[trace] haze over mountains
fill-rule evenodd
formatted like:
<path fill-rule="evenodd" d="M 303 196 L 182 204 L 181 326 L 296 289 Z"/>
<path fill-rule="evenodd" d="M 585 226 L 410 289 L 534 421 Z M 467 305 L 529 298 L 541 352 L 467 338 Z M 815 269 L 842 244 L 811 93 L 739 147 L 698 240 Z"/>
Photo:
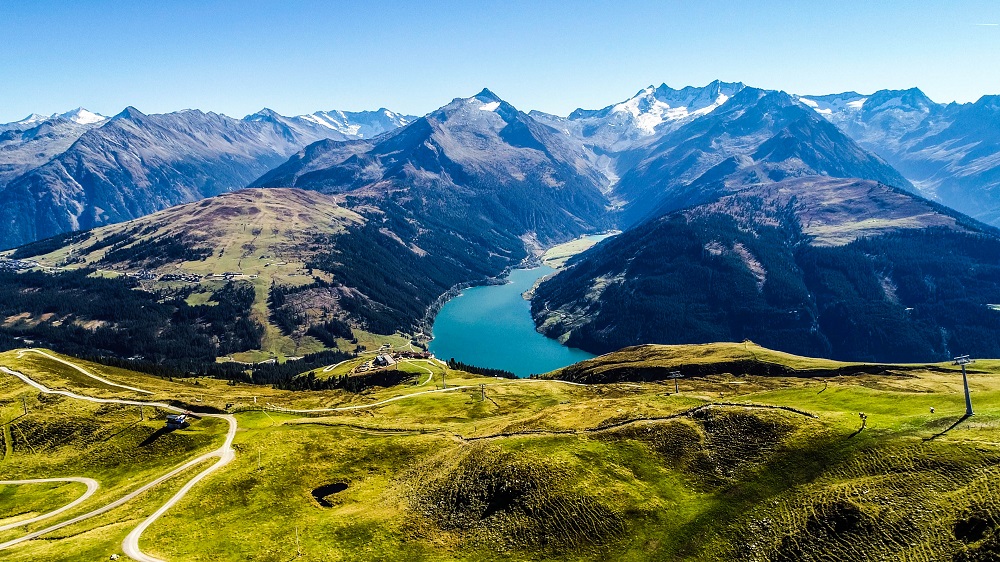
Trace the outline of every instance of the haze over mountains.
<path fill-rule="evenodd" d="M 148 116 L 131 107 L 106 121 L 57 117 L 6 126 L 5 137 L 21 168 L 0 186 L 0 248 L 59 234 L 133 219 L 125 228 L 96 231 L 97 244 L 68 235 L 26 247 L 15 255 L 37 256 L 75 268 L 107 264 L 128 271 L 209 271 L 224 265 L 202 231 L 191 237 L 163 223 L 140 218 L 160 210 L 242 188 L 284 188 L 305 209 L 336 207 L 357 218 L 319 235 L 282 231 L 279 247 L 316 278 L 312 284 L 286 283 L 277 301 L 261 281 L 254 286 L 260 333 L 300 340 L 317 325 L 334 322 L 377 333 L 417 330 L 424 311 L 453 284 L 484 282 L 543 247 L 582 235 L 621 227 L 626 233 L 587 252 L 535 291 L 534 314 L 547 334 L 596 352 L 638 343 L 754 339 L 784 350 L 849 359 L 924 360 L 945 358 L 959 339 L 984 354 L 1000 355 L 1000 315 L 988 306 L 1000 302 L 998 231 L 928 199 L 995 221 L 992 180 L 1000 181 L 1000 158 L 995 147 L 999 106 L 989 96 L 973 104 L 936 105 L 918 91 L 802 96 L 716 81 L 702 88 L 647 87 L 623 102 L 562 117 L 517 109 L 487 89 L 415 119 L 390 112 L 323 112 L 288 118 L 266 109 L 240 120 L 194 110 Z M 192 242 L 165 262 L 150 263 L 147 249 L 167 246 L 165 234 Z M 230 216 L 218 237 L 241 228 Z M 241 252 L 254 257 L 260 248 L 250 241 Z M 205 209 L 232 206 L 214 197 Z M 271 202 L 274 216 L 286 208 Z"/>

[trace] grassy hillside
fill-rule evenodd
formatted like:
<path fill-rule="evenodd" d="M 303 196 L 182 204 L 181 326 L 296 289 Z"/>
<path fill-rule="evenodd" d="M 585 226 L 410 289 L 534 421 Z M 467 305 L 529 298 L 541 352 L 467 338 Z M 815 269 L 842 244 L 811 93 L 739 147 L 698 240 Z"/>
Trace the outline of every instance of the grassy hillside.
<path fill-rule="evenodd" d="M 526 257 L 523 241 L 513 235 L 459 228 L 435 215 L 419 218 L 394 202 L 353 201 L 309 191 L 276 188 L 239 191 L 169 209 L 137 220 L 44 240 L 0 255 L 0 331 L 0 336 L 18 336 L 75 353 L 105 353 L 163 363 L 172 360 L 147 333 L 167 333 L 174 349 L 198 349 L 197 358 L 213 361 L 218 356 L 248 362 L 303 355 L 334 347 L 347 351 L 396 342 L 417 331 L 430 305 L 454 285 L 484 281 Z M 229 285 L 253 298 L 222 314 L 209 308 L 226 301 L 218 296 Z M 119 331 L 131 334 L 124 342 L 149 341 L 149 346 L 115 345 Z M 7 265 L 30 266 L 34 271 L 18 274 Z M 144 290 L 144 297 L 122 293 L 135 287 Z M 224 334 L 226 325 L 240 328 Z"/>
<path fill-rule="evenodd" d="M 401 386 L 356 394 L 341 391 L 291 392 L 204 380 L 165 380 L 94 365 L 83 365 L 113 382 L 152 390 L 145 399 L 173 398 L 196 405 L 239 410 L 263 403 L 295 409 L 368 404 L 403 396 L 375 407 L 331 412 L 246 411 L 237 414 L 236 461 L 204 480 L 141 537 L 144 551 L 167 560 L 677 560 L 845 560 L 850 559 L 987 560 L 1000 554 L 1000 473 L 1000 362 L 975 363 L 969 378 L 978 415 L 965 421 L 960 374 L 951 365 L 915 366 L 896 374 L 812 377 L 753 376 L 737 371 L 681 379 L 679 395 L 669 381 L 578 386 L 560 381 L 481 379 L 434 364 L 429 377 L 419 376 Z M 95 408 L 75 400 L 46 398 L 8 375 L 0 374 L 0 413 L 11 448 L 0 463 L 5 478 L 77 475 L 99 479 L 102 489 L 77 509 L 83 512 L 222 441 L 220 427 L 204 419 L 143 446 L 160 422 L 152 411 L 142 423 L 131 408 Z M 4 560 L 79 560 L 119 553 L 122 537 L 181 485 L 184 475 L 107 514 L 2 552 Z M 846 365 L 735 345 L 708 347 L 642 348 L 592 360 L 587 369 L 612 368 L 615 361 L 651 368 L 729 363 L 752 351 L 758 360 L 800 370 L 835 369 Z M 0 355 L 0 363 L 47 384 L 101 397 L 121 394 L 49 359 L 10 352 Z M 63 504 L 69 491 L 38 484 L 29 488 L 0 486 L 0 524 Z M 420 393 L 439 386 L 441 373 L 457 391 Z M 19 417 L 21 396 L 29 401 L 29 415 Z M 0 543 L 26 531 L 0 532 Z M 869 416 L 862 431 L 858 412 Z"/>
<path fill-rule="evenodd" d="M 748 340 L 741 343 L 730 342 L 705 344 L 667 345 L 646 345 L 627 348 L 575 364 L 547 374 L 542 378 L 563 380 L 591 384 L 596 383 L 648 381 L 664 381 L 671 373 L 678 372 L 683 376 L 705 376 L 737 373 L 747 375 L 803 377 L 827 377 L 845 375 L 874 374 L 878 375 L 903 374 L 916 370 L 942 369 L 947 367 L 928 365 L 898 365 L 846 362 L 801 356 L 765 348 Z"/>

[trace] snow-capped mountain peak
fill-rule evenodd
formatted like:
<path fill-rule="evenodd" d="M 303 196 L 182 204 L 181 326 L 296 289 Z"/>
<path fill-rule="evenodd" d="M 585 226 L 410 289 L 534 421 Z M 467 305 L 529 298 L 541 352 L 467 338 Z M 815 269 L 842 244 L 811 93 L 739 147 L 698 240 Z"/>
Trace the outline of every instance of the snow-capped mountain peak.
<path fill-rule="evenodd" d="M 662 83 L 658 88 L 651 85 L 641 90 L 634 96 L 622 102 L 597 111 L 575 110 L 568 119 L 606 118 L 615 114 L 629 115 L 635 121 L 634 125 L 644 134 L 651 135 L 657 127 L 666 122 L 683 120 L 692 117 L 708 114 L 744 88 L 743 83 L 729 83 L 714 81 L 704 87 L 687 87 L 677 90 Z"/>
<path fill-rule="evenodd" d="M 745 85 L 739 82 L 731 83 L 716 80 L 702 87 L 687 87 L 675 89 L 663 84 L 644 88 L 625 101 L 597 110 L 576 109 L 565 119 L 538 113 L 537 117 L 544 122 L 569 134 L 581 137 L 589 144 L 593 144 L 611 152 L 626 150 L 645 142 L 657 135 L 665 134 L 694 119 L 710 114 L 744 89 Z"/>
<path fill-rule="evenodd" d="M 796 99 L 801 103 L 811 108 L 821 115 L 828 117 L 836 113 L 841 113 L 861 110 L 861 109 L 869 97 L 853 92 L 844 92 L 846 93 L 816 96 L 796 96 Z"/>
<path fill-rule="evenodd" d="M 81 107 L 75 109 L 58 115 L 58 117 L 61 117 L 82 125 L 87 125 L 99 123 L 107 120 L 107 117 L 90 111 Z M 53 115 L 55 118 L 57 115 Z"/>
<path fill-rule="evenodd" d="M 23 119 L 9 124 L 12 126 L 33 126 L 48 119 L 48 117 L 36 113 L 32 113 Z"/>
<path fill-rule="evenodd" d="M 406 125 L 413 121 L 415 117 L 398 114 L 383 107 L 375 111 L 347 112 L 338 110 L 320 111 L 311 114 L 298 116 L 302 119 L 339 132 L 347 136 L 359 138 L 370 138 L 380 134 Z"/>
<path fill-rule="evenodd" d="M 93 125 L 107 120 L 108 118 L 80 107 L 64 113 L 54 113 L 48 116 L 40 114 L 34 113 L 21 120 L 3 125 L 0 125 L 1 129 L 25 129 L 34 127 L 50 120 L 60 118 L 68 120 L 80 125 Z"/>
<path fill-rule="evenodd" d="M 929 99 L 919 88 L 912 88 L 907 90 L 880 90 L 869 96 L 864 106 L 865 111 L 875 111 L 895 109 L 906 112 L 928 113 L 932 108 L 939 105 Z"/>
<path fill-rule="evenodd" d="M 742 89 L 742 83 L 726 84 L 716 81 L 703 88 L 687 87 L 677 91 L 664 84 L 658 87 L 650 86 L 640 91 L 633 97 L 612 107 L 609 113 L 628 113 L 634 118 L 636 127 L 645 135 L 652 135 L 659 126 L 665 122 L 682 120 L 690 117 L 708 114 L 727 101 L 735 93 Z"/>

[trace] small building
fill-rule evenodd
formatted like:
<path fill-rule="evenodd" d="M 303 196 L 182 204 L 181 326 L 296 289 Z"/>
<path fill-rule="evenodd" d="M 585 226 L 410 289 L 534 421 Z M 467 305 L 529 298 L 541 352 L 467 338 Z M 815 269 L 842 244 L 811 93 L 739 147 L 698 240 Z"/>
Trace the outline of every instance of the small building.
<path fill-rule="evenodd" d="M 389 354 L 384 354 L 376 357 L 373 362 L 375 366 L 380 367 L 386 367 L 391 366 L 396 364 L 395 359 Z"/>
<path fill-rule="evenodd" d="M 187 418 L 187 414 L 179 414 L 175 415 L 168 415 L 166 418 L 166 427 L 172 429 L 180 429 L 185 427 L 188 425 Z"/>

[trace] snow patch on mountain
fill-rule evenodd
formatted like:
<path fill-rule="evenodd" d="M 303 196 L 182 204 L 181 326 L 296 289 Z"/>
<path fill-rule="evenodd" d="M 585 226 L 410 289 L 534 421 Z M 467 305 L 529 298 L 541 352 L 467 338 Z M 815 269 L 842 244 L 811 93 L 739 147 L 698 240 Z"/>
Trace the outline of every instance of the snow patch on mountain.
<path fill-rule="evenodd" d="M 48 117 L 36 113 L 32 113 L 23 119 L 9 124 L 9 125 L 24 126 L 26 127 L 35 125 L 48 119 Z"/>
<path fill-rule="evenodd" d="M 842 94 L 827 95 L 821 96 L 796 96 L 796 99 L 801 103 L 811 108 L 820 114 L 828 118 L 835 114 L 861 110 L 868 97 L 852 92 L 847 92 Z"/>
<path fill-rule="evenodd" d="M 96 124 L 107 120 L 107 117 L 90 111 L 84 108 L 80 107 L 68 112 L 60 114 L 58 116 L 72 121 L 78 124 L 85 125 Z"/>
<path fill-rule="evenodd" d="M 710 113 L 727 101 L 731 95 L 742 89 L 742 84 L 729 84 L 714 82 L 703 88 L 685 88 L 681 90 L 674 90 L 664 84 L 659 87 L 650 86 L 642 90 L 631 98 L 610 108 L 609 114 L 629 114 L 634 122 L 635 128 L 645 135 L 653 135 L 659 126 L 667 122 L 678 121 Z"/>
<path fill-rule="evenodd" d="M 107 120 L 107 117 L 90 111 L 81 107 L 64 113 L 54 113 L 48 116 L 34 113 L 21 120 L 4 124 L 0 124 L 0 130 L 26 130 L 57 119 L 65 119 L 80 125 L 93 125 Z"/>
<path fill-rule="evenodd" d="M 406 125 L 413 121 L 416 117 L 399 114 L 383 108 L 374 111 L 348 112 L 337 110 L 316 112 L 312 114 L 299 116 L 299 118 L 338 132 L 350 138 L 370 138 Z"/>

